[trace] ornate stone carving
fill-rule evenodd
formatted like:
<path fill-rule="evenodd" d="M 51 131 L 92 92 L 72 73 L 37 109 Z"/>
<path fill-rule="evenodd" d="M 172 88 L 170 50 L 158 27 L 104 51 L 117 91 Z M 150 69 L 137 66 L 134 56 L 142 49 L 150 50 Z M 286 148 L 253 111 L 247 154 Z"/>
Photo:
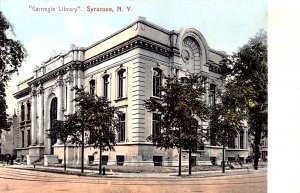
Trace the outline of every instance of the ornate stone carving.
<path fill-rule="evenodd" d="M 38 90 L 38 94 L 44 94 L 44 90 L 43 85 L 40 85 Z"/>
<path fill-rule="evenodd" d="M 57 79 L 57 83 L 56 81 L 57 86 L 63 86 L 64 84 L 62 76 L 59 76 Z"/>
<path fill-rule="evenodd" d="M 200 61 L 201 51 L 200 52 L 200 47 L 197 41 L 192 37 L 188 36 L 189 37 L 184 38 L 183 43 L 181 44 L 183 44 L 182 48 L 181 53 L 182 58 L 185 63 L 195 63 L 195 61 Z"/>
<path fill-rule="evenodd" d="M 32 85 L 31 94 L 31 96 L 36 97 L 37 95 L 37 90 L 35 85 Z"/>

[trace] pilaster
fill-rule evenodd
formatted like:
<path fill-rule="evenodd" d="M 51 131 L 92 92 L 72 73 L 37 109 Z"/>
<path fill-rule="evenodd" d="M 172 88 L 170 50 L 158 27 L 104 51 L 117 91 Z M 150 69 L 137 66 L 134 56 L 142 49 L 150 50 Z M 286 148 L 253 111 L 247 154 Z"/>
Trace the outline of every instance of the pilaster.
<path fill-rule="evenodd" d="M 63 106 L 64 102 L 63 93 L 63 85 L 64 85 L 63 81 L 62 76 L 59 76 L 58 80 L 57 78 L 57 83 L 58 89 L 57 87 L 58 94 L 57 99 L 58 97 L 57 102 L 57 120 L 63 120 Z"/>
<path fill-rule="evenodd" d="M 36 85 L 32 85 L 32 94 L 31 92 L 32 98 L 32 114 L 31 121 L 32 125 L 31 130 L 31 141 L 32 145 L 36 145 L 37 143 L 37 113 L 37 94 Z"/>
<path fill-rule="evenodd" d="M 132 65 L 133 70 L 132 79 L 132 112 L 132 142 L 144 142 L 146 138 L 145 135 L 145 109 L 144 105 L 145 93 L 145 68 L 142 62 L 137 62 Z"/>
<path fill-rule="evenodd" d="M 73 69 L 69 69 L 68 76 L 66 80 L 67 86 L 67 97 L 66 101 L 67 107 L 67 114 L 71 114 L 75 113 L 73 111 L 73 99 L 74 101 L 73 95 L 74 97 L 73 93 L 74 91 L 72 90 L 73 86 L 74 79 L 73 78 Z"/>
<path fill-rule="evenodd" d="M 44 92 L 43 85 L 40 85 L 38 92 L 39 96 L 39 111 L 40 115 L 39 122 L 39 145 L 44 145 Z"/>

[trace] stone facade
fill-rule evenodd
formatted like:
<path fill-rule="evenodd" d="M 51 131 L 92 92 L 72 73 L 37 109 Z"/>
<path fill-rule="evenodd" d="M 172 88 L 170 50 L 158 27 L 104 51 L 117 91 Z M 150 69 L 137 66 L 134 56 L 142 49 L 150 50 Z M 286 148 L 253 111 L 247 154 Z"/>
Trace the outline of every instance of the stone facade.
<path fill-rule="evenodd" d="M 207 89 L 212 88 L 216 89 L 219 84 L 219 62 L 226 53 L 209 48 L 205 39 L 199 31 L 193 28 L 186 28 L 179 31 L 170 31 L 149 22 L 142 17 L 133 23 L 112 35 L 86 48 L 75 47 L 67 53 L 54 56 L 35 69 L 33 76 L 18 85 L 19 91 L 13 95 L 18 99 L 18 116 L 31 112 L 29 121 L 25 119 L 20 119 L 18 128 L 23 138 L 19 138 L 18 157 L 27 155 L 27 162 L 31 163 L 36 159 L 46 156 L 48 161 L 54 158 L 48 155 L 57 155 L 59 159 L 63 159 L 63 148 L 59 141 L 52 141 L 46 136 L 51 128 L 51 119 L 63 119 L 64 115 L 76 112 L 76 106 L 73 101 L 75 94 L 71 88 L 75 86 L 83 86 L 88 90 L 98 95 L 107 97 L 123 114 L 119 121 L 124 121 L 124 132 L 118 133 L 118 142 L 114 152 L 103 152 L 103 158 L 107 164 L 116 165 L 152 165 L 156 163 L 164 165 L 178 165 L 178 149 L 164 150 L 157 149 L 145 139 L 152 133 L 154 115 L 145 109 L 143 100 L 153 97 L 159 97 L 155 92 L 154 78 L 163 85 L 163 77 L 170 75 L 176 75 L 180 77 L 184 77 L 191 73 L 202 73 L 209 77 L 210 82 L 206 85 Z M 219 161 L 221 149 L 207 141 L 203 150 L 192 155 L 196 165 L 210 163 L 210 158 L 215 157 Z M 248 156 L 247 134 L 242 137 L 235 139 L 235 147 L 229 150 L 231 156 L 238 154 L 242 156 Z M 81 159 L 80 148 L 69 143 L 67 150 L 67 164 L 79 164 Z M 88 145 L 85 149 L 85 163 L 94 162 L 99 162 L 99 152 Z M 183 151 L 183 164 L 188 164 L 187 152 Z M 211 93 L 207 92 L 205 98 L 209 104 L 212 99 Z M 31 137 L 29 143 L 23 142 L 29 133 Z M 205 123 L 198 122 L 205 127 Z"/>
<path fill-rule="evenodd" d="M 8 119 L 8 123 L 12 124 L 11 125 L 8 131 L 2 130 L 0 141 L 0 154 L 5 154 L 16 155 L 16 151 L 15 150 L 17 146 L 18 133 L 17 126 L 18 122 L 17 120 L 17 116 L 14 114 L 13 116 L 9 116 Z"/>

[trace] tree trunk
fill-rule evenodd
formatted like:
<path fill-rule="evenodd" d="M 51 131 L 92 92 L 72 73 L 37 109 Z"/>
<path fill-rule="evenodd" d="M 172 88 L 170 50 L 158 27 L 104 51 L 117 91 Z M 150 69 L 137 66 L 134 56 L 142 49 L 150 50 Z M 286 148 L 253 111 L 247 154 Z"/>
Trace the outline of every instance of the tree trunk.
<path fill-rule="evenodd" d="M 257 131 L 255 133 L 254 148 L 255 157 L 254 158 L 254 169 L 257 170 L 258 170 L 258 164 L 260 155 L 259 144 L 260 146 L 261 136 L 261 131 L 257 129 Z"/>
<path fill-rule="evenodd" d="M 191 160 L 192 162 L 191 157 L 191 148 L 189 148 L 189 175 L 191 175 L 192 171 L 192 165 Z"/>
<path fill-rule="evenodd" d="M 223 142 L 222 155 L 222 173 L 225 173 L 225 145 Z"/>
<path fill-rule="evenodd" d="M 84 171 L 84 126 L 82 129 L 82 134 L 81 132 L 82 136 L 82 142 L 81 157 L 81 173 L 85 172 Z"/>
<path fill-rule="evenodd" d="M 64 171 L 66 171 L 66 141 L 64 144 Z"/>
<path fill-rule="evenodd" d="M 102 147 L 100 146 L 99 150 L 100 152 L 99 165 L 99 175 L 102 175 Z"/>
<path fill-rule="evenodd" d="M 180 145 L 179 152 L 179 165 L 178 176 L 181 176 L 181 150 L 182 152 L 181 147 Z"/>

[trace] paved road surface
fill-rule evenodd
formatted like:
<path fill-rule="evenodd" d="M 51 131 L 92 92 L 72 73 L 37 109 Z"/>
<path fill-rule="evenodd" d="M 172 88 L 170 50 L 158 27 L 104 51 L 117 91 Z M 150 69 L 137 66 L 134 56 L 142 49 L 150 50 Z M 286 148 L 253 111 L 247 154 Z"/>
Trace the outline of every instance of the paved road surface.
<path fill-rule="evenodd" d="M 267 176 L 266 172 L 260 173 L 252 173 L 245 175 L 236 175 L 212 177 L 200 178 L 202 177 L 186 178 L 174 178 L 170 179 L 162 178 L 103 178 L 83 176 L 69 175 L 42 172 L 1 167 L 0 170 L 0 192 L 25 193 L 51 193 L 58 192 L 62 193 L 69 192 L 76 193 L 113 192 L 120 193 L 133 192 L 166 193 L 187 192 L 220 193 L 267 193 Z"/>

